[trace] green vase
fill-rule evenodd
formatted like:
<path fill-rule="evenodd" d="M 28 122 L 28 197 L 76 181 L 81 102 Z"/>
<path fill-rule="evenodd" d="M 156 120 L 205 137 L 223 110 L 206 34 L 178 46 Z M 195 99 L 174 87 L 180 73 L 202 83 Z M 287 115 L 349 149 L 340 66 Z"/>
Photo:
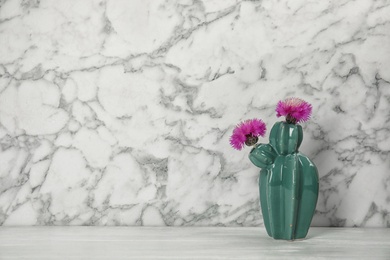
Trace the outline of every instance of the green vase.
<path fill-rule="evenodd" d="M 261 168 L 259 181 L 260 201 L 264 222 L 268 235 L 276 239 L 292 240 L 305 238 L 307 234 L 314 214 L 318 196 L 319 185 L 317 168 L 311 160 L 299 152 L 298 150 L 303 138 L 302 127 L 296 124 L 289 124 L 285 122 L 278 122 L 273 127 L 270 134 L 270 144 L 261 144 L 256 146 L 250 153 L 249 158 L 254 165 Z"/>

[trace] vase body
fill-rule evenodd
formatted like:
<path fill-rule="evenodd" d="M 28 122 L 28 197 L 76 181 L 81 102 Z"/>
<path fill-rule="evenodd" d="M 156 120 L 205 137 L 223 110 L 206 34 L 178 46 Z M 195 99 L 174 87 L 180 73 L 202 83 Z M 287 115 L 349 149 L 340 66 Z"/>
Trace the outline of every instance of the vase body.
<path fill-rule="evenodd" d="M 255 165 L 261 168 L 259 180 L 260 201 L 264 222 L 268 235 L 276 239 L 292 240 L 305 238 L 307 234 L 314 214 L 318 196 L 319 185 L 317 168 L 311 160 L 301 153 L 298 150 L 303 138 L 302 129 L 300 125 L 278 122 L 273 127 L 270 134 L 270 144 L 261 144 L 252 149 L 249 158 Z"/>

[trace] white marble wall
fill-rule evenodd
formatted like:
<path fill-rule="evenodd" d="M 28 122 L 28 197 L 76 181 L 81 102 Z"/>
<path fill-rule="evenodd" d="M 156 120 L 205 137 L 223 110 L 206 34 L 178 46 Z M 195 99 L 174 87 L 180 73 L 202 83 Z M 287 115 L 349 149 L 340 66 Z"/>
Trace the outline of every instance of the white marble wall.
<path fill-rule="evenodd" d="M 274 109 L 277 101 L 289 96 L 297 96 L 312 103 L 314 113 L 311 121 L 304 124 L 304 140 L 301 151 L 311 157 L 318 167 L 320 175 L 320 194 L 313 225 L 328 226 L 365 226 L 390 227 L 390 0 L 334 0 L 328 1 L 298 0 L 264 1 L 214 0 L 0 0 L 0 225 L 196 225 L 245 226 L 262 225 L 257 187 L 258 169 L 247 160 L 249 149 L 239 152 L 230 148 L 228 140 L 234 125 L 244 119 L 259 117 L 265 121 L 269 129 L 276 120 Z"/>

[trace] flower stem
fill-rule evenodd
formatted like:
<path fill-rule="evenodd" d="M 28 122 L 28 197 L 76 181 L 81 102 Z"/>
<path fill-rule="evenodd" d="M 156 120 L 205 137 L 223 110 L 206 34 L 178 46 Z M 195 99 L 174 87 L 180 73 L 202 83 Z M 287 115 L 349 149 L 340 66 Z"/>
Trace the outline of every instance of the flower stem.
<path fill-rule="evenodd" d="M 246 139 L 245 143 L 247 146 L 251 146 L 255 145 L 258 141 L 258 137 L 251 135 L 253 134 L 248 134 L 247 136 L 246 134 Z"/>
<path fill-rule="evenodd" d="M 289 114 L 286 116 L 286 119 L 287 123 L 292 124 L 296 124 L 297 122 L 296 118 L 295 118 Z"/>

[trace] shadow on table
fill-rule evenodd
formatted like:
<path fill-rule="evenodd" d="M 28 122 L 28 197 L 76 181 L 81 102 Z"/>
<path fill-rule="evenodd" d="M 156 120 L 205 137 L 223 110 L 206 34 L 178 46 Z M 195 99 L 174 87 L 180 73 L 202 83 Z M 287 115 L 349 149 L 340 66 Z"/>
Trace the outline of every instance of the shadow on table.
<path fill-rule="evenodd" d="M 309 230 L 307 237 L 304 239 L 308 239 L 322 237 L 328 235 L 326 234 L 334 233 L 335 230 L 332 230 L 328 228 L 315 228 L 311 227 Z M 333 229 L 337 229 L 336 227 Z"/>

